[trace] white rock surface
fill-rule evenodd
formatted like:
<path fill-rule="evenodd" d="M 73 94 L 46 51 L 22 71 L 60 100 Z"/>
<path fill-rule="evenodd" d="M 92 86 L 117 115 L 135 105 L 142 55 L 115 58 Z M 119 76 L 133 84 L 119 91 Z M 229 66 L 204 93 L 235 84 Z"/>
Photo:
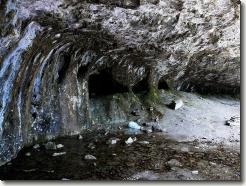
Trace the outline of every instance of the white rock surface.
<path fill-rule="evenodd" d="M 85 155 L 84 159 L 87 160 L 94 160 L 98 159 L 94 156 L 89 154 L 87 155 Z"/>
<path fill-rule="evenodd" d="M 61 156 L 66 154 L 66 152 L 59 152 L 57 153 L 53 153 L 52 156 L 54 157 Z"/>

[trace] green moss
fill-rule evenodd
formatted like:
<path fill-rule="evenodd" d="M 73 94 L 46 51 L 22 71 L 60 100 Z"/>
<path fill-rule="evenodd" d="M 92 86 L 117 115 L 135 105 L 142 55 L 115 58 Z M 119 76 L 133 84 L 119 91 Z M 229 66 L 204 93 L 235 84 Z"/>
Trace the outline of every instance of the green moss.
<path fill-rule="evenodd" d="M 114 98 L 119 107 L 123 109 L 122 110 L 126 112 L 128 109 L 127 101 L 126 100 L 124 96 L 124 95 L 119 93 L 119 94 L 114 95 Z"/>
<path fill-rule="evenodd" d="M 151 86 L 153 87 L 150 87 L 148 93 L 147 92 L 147 96 L 146 98 L 147 102 L 151 102 L 151 104 L 152 106 L 152 103 L 157 104 L 161 103 L 160 102 L 160 94 L 159 90 L 155 87 Z"/>

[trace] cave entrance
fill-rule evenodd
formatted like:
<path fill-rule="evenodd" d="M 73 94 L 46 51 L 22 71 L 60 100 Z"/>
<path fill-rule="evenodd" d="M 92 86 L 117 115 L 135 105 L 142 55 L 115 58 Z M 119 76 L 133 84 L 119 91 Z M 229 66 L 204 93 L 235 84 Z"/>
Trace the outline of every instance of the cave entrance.
<path fill-rule="evenodd" d="M 148 84 L 147 78 L 145 78 L 139 82 L 135 85 L 134 86 L 132 89 L 134 93 L 140 93 L 141 92 L 146 93 L 148 90 L 149 89 Z"/>
<path fill-rule="evenodd" d="M 119 93 L 127 92 L 127 88 L 114 81 L 110 72 L 103 70 L 98 73 L 99 74 L 94 74 L 89 76 L 89 98 L 104 96 Z"/>
<path fill-rule="evenodd" d="M 169 90 L 170 89 L 166 81 L 162 80 L 161 79 L 158 83 L 158 89 L 160 89 Z"/>

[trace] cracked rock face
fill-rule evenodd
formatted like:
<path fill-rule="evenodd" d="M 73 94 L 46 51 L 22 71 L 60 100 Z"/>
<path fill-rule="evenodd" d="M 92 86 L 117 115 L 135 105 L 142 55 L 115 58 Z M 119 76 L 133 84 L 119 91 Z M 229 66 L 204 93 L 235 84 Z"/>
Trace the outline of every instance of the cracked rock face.
<path fill-rule="evenodd" d="M 133 106 L 140 107 L 144 104 L 133 95 L 140 91 L 149 91 L 157 88 L 159 83 L 164 83 L 169 87 L 182 90 L 206 93 L 240 94 L 240 2 L 236 0 L 196 0 L 119 0 L 115 1 L 95 0 L 69 0 L 0 0 L 0 158 L 2 163 L 11 159 L 25 145 L 35 141 L 49 139 L 56 136 L 76 133 L 90 127 L 93 120 L 99 123 L 119 123 L 128 120 L 127 110 Z M 115 95 L 102 101 L 100 97 Z"/>

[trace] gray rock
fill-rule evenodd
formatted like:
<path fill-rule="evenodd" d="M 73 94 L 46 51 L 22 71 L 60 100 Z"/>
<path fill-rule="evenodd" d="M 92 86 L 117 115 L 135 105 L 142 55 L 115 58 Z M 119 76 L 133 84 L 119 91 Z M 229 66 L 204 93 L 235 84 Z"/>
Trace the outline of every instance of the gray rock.
<path fill-rule="evenodd" d="M 27 156 L 28 156 L 28 157 L 32 155 L 30 154 L 32 153 L 28 152 L 24 155 Z"/>
<path fill-rule="evenodd" d="M 224 123 L 226 124 L 224 125 L 231 126 L 240 126 L 240 117 L 238 116 L 234 116 L 232 117 Z"/>
<path fill-rule="evenodd" d="M 89 154 L 87 155 L 85 155 L 84 159 L 87 160 L 94 160 L 98 159 L 94 156 Z"/>
<path fill-rule="evenodd" d="M 26 172 L 34 172 L 38 170 L 36 169 L 26 169 L 22 171 Z"/>
<path fill-rule="evenodd" d="M 32 147 L 35 149 L 36 149 L 40 148 L 40 145 L 38 144 L 36 144 Z"/>
<path fill-rule="evenodd" d="M 151 143 L 148 141 L 139 141 L 138 143 L 145 145 L 147 145 Z"/>
<path fill-rule="evenodd" d="M 153 132 L 152 127 L 141 127 L 141 131 L 143 131 L 145 133 L 152 133 Z"/>
<path fill-rule="evenodd" d="M 155 132 L 163 132 L 164 131 L 162 127 L 161 127 L 159 123 L 153 123 L 152 127 L 152 131 Z"/>
<path fill-rule="evenodd" d="M 209 162 L 209 165 L 214 166 L 218 165 L 214 162 Z"/>
<path fill-rule="evenodd" d="M 47 142 L 45 145 L 45 149 L 48 150 L 56 150 L 57 148 L 56 144 L 53 142 Z"/>
<path fill-rule="evenodd" d="M 95 147 L 94 143 L 89 143 L 88 148 L 93 149 L 95 149 Z"/>
<path fill-rule="evenodd" d="M 60 180 L 65 181 L 69 181 L 71 179 L 63 178 Z"/>
<path fill-rule="evenodd" d="M 57 153 L 53 153 L 52 156 L 54 157 L 61 156 L 66 154 L 66 152 L 59 152 Z"/>
<path fill-rule="evenodd" d="M 179 161 L 175 159 L 170 159 L 172 160 L 169 160 L 166 164 L 170 166 L 171 167 L 181 167 L 182 165 Z"/>
<path fill-rule="evenodd" d="M 176 110 L 180 108 L 184 105 L 183 101 L 180 99 L 176 100 L 174 100 L 167 106 L 170 106 L 168 107 L 174 110 Z"/>
<path fill-rule="evenodd" d="M 130 121 L 128 125 L 128 128 L 140 130 L 141 129 L 141 125 L 140 127 L 136 122 Z"/>
<path fill-rule="evenodd" d="M 59 144 L 55 146 L 57 147 L 55 148 L 59 149 L 64 147 L 64 145 L 63 144 Z"/>
<path fill-rule="evenodd" d="M 83 136 L 82 135 L 78 135 L 77 139 L 78 138 L 80 140 L 84 139 L 83 138 Z"/>
<path fill-rule="evenodd" d="M 131 144 L 137 140 L 137 138 L 136 137 L 132 138 L 130 137 L 124 142 L 129 145 L 130 144 Z"/>
<path fill-rule="evenodd" d="M 195 170 L 191 172 L 191 173 L 196 175 L 200 173 L 199 172 L 198 170 Z"/>
<path fill-rule="evenodd" d="M 121 140 L 118 138 L 114 138 L 116 137 L 109 139 L 108 144 L 114 145 L 117 144 L 118 140 L 119 141 Z"/>

